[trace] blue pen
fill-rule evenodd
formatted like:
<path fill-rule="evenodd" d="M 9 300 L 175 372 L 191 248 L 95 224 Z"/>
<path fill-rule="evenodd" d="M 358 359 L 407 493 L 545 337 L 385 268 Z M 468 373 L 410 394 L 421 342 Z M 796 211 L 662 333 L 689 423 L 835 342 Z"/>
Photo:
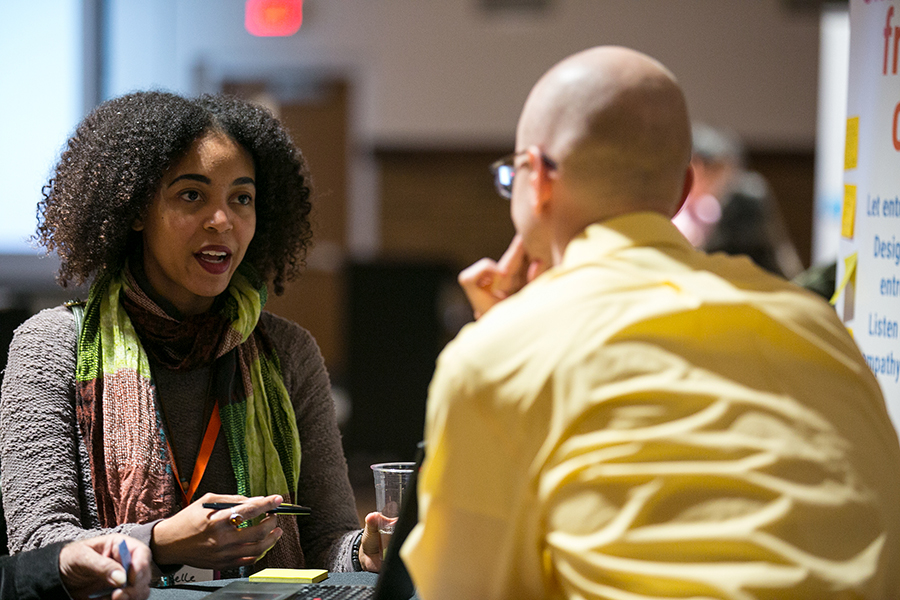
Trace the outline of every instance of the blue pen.
<path fill-rule="evenodd" d="M 125 540 L 121 540 L 119 544 L 120 563 L 121 563 L 125 572 L 126 576 L 126 582 L 123 587 L 127 585 L 128 574 L 130 570 L 132 562 L 132 559 L 130 551 Z"/>
<path fill-rule="evenodd" d="M 130 551 L 125 540 L 123 540 L 118 544 L 119 554 L 119 562 L 121 563 L 126 575 L 126 582 L 121 587 L 127 586 L 128 574 L 130 570 L 132 562 L 132 559 Z M 89 598 L 99 598 L 111 595 L 116 588 L 107 588 L 89 595 Z"/>

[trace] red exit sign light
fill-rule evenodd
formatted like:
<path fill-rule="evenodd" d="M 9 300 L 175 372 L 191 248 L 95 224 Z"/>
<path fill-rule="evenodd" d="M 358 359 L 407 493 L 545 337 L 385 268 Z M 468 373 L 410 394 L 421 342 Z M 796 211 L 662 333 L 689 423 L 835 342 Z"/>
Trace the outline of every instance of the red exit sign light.
<path fill-rule="evenodd" d="M 245 28 L 251 35 L 263 37 L 283 37 L 292 35 L 300 29 L 302 22 L 302 0 L 247 0 L 245 7 Z"/>

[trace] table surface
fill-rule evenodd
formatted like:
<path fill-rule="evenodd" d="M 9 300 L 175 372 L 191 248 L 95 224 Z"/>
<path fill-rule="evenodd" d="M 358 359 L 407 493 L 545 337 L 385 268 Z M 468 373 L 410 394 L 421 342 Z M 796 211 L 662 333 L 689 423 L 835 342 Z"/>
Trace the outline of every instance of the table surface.
<path fill-rule="evenodd" d="M 233 579 L 185 584 L 167 588 L 152 588 L 150 594 L 150 600 L 190 600 L 203 598 L 220 587 L 237 580 Z M 356 585 L 367 585 L 374 586 L 377 580 L 377 574 L 365 572 L 356 572 L 354 573 L 329 573 L 329 577 L 319 583 L 325 584 Z"/>

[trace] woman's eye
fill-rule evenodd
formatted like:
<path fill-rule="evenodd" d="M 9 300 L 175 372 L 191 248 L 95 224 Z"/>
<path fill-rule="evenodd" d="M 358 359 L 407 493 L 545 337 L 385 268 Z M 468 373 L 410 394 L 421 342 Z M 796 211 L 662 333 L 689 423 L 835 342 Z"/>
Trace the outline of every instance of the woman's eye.
<path fill-rule="evenodd" d="M 194 202 L 200 199 L 200 193 L 195 190 L 188 190 L 181 193 L 180 196 L 183 199 L 189 202 Z"/>
<path fill-rule="evenodd" d="M 236 200 L 239 204 L 244 205 L 249 205 L 253 203 L 253 197 L 248 194 L 241 194 L 237 196 Z"/>

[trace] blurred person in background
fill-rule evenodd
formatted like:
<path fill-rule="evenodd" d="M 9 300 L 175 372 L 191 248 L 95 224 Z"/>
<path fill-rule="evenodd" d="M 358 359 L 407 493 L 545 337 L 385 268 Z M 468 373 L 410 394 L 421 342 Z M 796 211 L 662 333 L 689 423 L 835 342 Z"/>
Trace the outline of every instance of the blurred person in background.
<path fill-rule="evenodd" d="M 682 208 L 672 221 L 695 247 L 711 252 L 724 252 L 731 255 L 745 255 L 765 269 L 786 278 L 792 278 L 802 271 L 803 266 L 795 247 L 791 241 L 777 203 L 768 184 L 760 174 L 746 170 L 743 146 L 735 135 L 700 123 L 694 123 L 692 127 L 692 153 L 691 164 L 694 171 L 694 183 Z"/>

